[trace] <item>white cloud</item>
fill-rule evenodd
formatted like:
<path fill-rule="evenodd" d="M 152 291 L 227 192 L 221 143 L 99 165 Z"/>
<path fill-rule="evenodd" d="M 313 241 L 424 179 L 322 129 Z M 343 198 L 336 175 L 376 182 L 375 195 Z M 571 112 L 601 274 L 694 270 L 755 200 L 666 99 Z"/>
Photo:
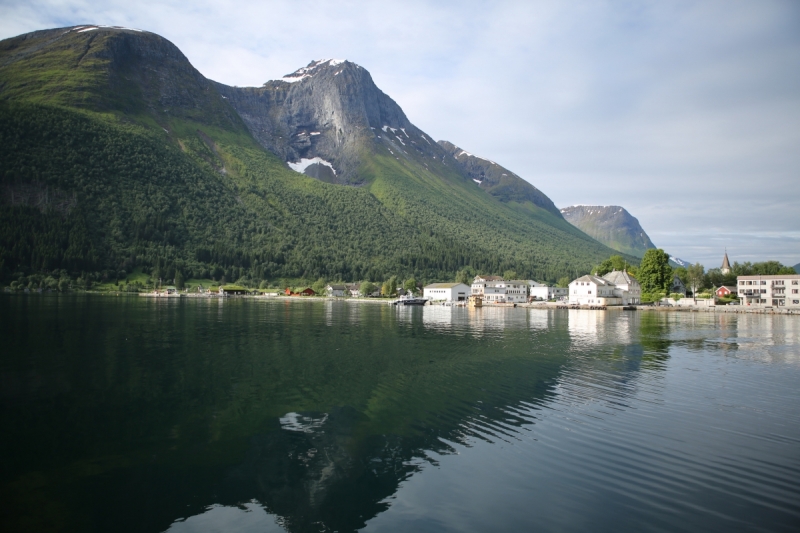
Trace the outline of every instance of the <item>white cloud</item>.
<path fill-rule="evenodd" d="M 187 2 L 36 0 L 27 3 L 0 1 L 0 38 L 49 27 L 92 22 L 136 27 L 159 33 L 176 44 L 205 76 L 230 85 L 259 85 L 322 57 L 347 57 L 368 69 L 380 88 L 399 102 L 411 120 L 434 138 L 447 139 L 476 154 L 497 161 L 535 184 L 561 206 L 577 203 L 623 205 L 637 217 L 656 243 L 678 256 L 715 265 L 723 247 L 793 264 L 800 261 L 800 245 L 795 233 L 800 226 L 800 149 L 800 31 L 800 4 L 791 1 L 731 2 L 432 2 L 247 2 L 215 1 Z"/>

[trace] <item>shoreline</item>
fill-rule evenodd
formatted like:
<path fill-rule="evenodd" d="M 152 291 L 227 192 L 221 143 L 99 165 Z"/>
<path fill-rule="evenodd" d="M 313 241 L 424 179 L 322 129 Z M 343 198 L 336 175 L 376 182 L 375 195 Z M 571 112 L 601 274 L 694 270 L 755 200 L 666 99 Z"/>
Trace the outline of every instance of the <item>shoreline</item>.
<path fill-rule="evenodd" d="M 492 304 L 484 303 L 482 307 L 491 308 L 512 308 L 554 310 L 589 310 L 615 312 L 632 311 L 702 313 L 749 314 L 800 315 L 800 308 L 729 306 L 730 305 L 697 307 L 691 306 L 679 306 L 671 307 L 644 305 L 614 306 L 573 306 L 560 302 L 532 302 L 513 304 Z M 221 297 L 216 294 L 187 293 L 166 295 L 149 292 L 145 293 L 136 293 L 91 291 L 73 292 L 66 294 L 81 295 L 122 296 L 132 296 L 159 299 L 178 299 L 182 298 L 232 300 L 238 299 L 280 301 L 335 302 L 375 304 L 387 305 L 395 300 L 387 298 L 306 297 L 279 295 L 270 296 L 264 295 L 245 295 Z M 445 305 L 441 303 L 430 303 L 420 307 L 444 307 L 477 309 L 464 305 Z M 57 295 L 61 293 L 20 292 L 19 294 L 44 294 Z M 6 291 L 2 291 L 6 294 L 17 294 Z"/>

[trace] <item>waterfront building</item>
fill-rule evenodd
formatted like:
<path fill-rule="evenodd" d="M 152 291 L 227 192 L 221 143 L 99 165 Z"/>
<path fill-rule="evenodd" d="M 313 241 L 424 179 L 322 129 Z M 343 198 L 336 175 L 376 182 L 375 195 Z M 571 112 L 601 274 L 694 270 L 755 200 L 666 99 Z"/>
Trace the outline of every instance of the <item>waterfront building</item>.
<path fill-rule="evenodd" d="M 737 276 L 737 293 L 744 306 L 800 307 L 800 275 L 765 275 Z"/>
<path fill-rule="evenodd" d="M 615 296 L 622 299 L 622 305 L 627 305 L 631 304 L 635 305 L 641 303 L 641 287 L 638 281 L 626 271 L 617 271 L 615 270 L 604 275 L 602 278 L 612 283 L 615 287 Z"/>
<path fill-rule="evenodd" d="M 466 301 L 470 293 L 470 287 L 462 283 L 433 283 L 424 287 L 423 292 L 424 297 L 431 301 L 446 301 L 451 302 Z"/>
<path fill-rule="evenodd" d="M 343 284 L 331 284 L 326 287 L 327 296 L 332 297 L 341 297 L 347 295 L 347 286 Z"/>
<path fill-rule="evenodd" d="M 529 281 L 529 296 L 535 300 L 557 300 L 568 297 L 569 292 L 568 288 L 565 288 L 550 286 L 533 282 L 536 285 L 531 285 Z"/>
<path fill-rule="evenodd" d="M 641 287 L 637 280 L 627 272 L 619 271 L 612 271 L 601 277 L 590 275 L 582 276 L 569 284 L 569 303 L 576 305 L 625 305 L 641 303 Z"/>
<path fill-rule="evenodd" d="M 505 280 L 501 277 L 497 276 L 476 276 L 470 290 L 472 296 L 481 296 L 484 302 L 491 303 L 525 303 L 528 299 L 528 290 L 529 282 L 524 280 Z"/>
<path fill-rule="evenodd" d="M 615 295 L 615 288 L 614 284 L 604 278 L 592 275 L 586 275 L 576 279 L 569 284 L 569 303 L 575 305 L 618 305 L 622 304 L 622 298 Z"/>

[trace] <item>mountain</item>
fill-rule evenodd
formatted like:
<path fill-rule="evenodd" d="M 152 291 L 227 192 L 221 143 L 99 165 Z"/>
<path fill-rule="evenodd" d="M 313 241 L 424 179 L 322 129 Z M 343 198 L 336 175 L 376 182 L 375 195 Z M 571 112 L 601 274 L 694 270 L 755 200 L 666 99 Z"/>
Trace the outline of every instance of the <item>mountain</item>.
<path fill-rule="evenodd" d="M 686 261 L 676 257 L 671 256 L 668 260 L 672 263 L 675 263 L 671 266 L 686 268 L 690 265 L 690 263 Z"/>
<path fill-rule="evenodd" d="M 640 225 L 637 219 L 620 206 L 590 206 L 579 205 L 561 208 L 561 213 L 566 220 L 587 234 L 617 251 L 638 257 L 642 257 L 647 249 L 655 248 L 655 246 Z"/>
<path fill-rule="evenodd" d="M 793 266 L 795 267 L 793 267 L 796 273 L 800 274 L 800 263 L 797 264 Z"/>
<path fill-rule="evenodd" d="M 465 266 L 486 274 L 514 270 L 520 275 L 549 281 L 577 270 L 586 271 L 612 251 L 567 223 L 534 188 L 510 181 L 521 193 L 494 195 L 491 189 L 477 186 L 461 162 L 409 121 L 399 106 L 376 87 L 366 69 L 347 61 L 322 60 L 256 88 L 229 87 L 204 78 L 172 43 L 153 33 L 126 28 L 81 26 L 29 33 L 0 42 L 0 196 L 0 275 L 7 281 L 30 273 L 55 274 L 59 270 L 94 279 L 112 277 L 136 267 L 169 279 L 179 270 L 183 276 L 252 281 L 282 278 L 372 280 L 415 275 L 420 280 L 448 279 Z"/>
<path fill-rule="evenodd" d="M 533 205 L 550 212 L 558 217 L 562 216 L 555 204 L 541 191 L 514 173 L 492 161 L 474 155 L 447 141 L 438 141 L 439 145 L 443 147 L 449 155 L 453 157 L 458 164 L 459 169 L 482 189 L 505 203 L 511 203 L 519 205 Z"/>

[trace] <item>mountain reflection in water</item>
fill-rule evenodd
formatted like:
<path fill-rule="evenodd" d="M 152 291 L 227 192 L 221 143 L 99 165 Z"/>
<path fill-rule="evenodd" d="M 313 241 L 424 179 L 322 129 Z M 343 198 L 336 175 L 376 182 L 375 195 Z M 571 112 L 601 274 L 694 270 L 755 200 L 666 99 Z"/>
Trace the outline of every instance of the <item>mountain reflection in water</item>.
<path fill-rule="evenodd" d="M 324 301 L 276 301 L 12 296 L 0 300 L 5 351 L 1 365 L 3 530 L 213 531 L 498 530 L 510 529 L 609 530 L 621 527 L 672 530 L 745 529 L 768 522 L 773 530 L 789 530 L 800 518 L 797 406 L 797 325 L 783 317 L 437 307 L 409 308 Z"/>

